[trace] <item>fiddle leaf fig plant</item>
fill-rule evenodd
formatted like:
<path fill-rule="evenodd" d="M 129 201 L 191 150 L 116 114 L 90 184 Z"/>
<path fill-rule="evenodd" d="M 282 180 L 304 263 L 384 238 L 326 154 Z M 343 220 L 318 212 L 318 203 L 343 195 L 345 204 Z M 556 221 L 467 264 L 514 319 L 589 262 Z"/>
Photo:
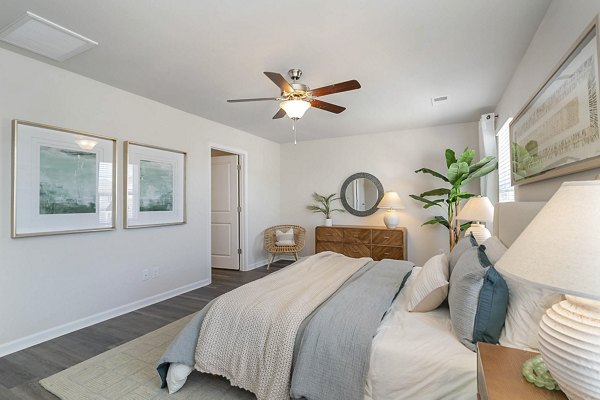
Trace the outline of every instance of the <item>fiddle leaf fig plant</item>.
<path fill-rule="evenodd" d="M 440 207 L 445 211 L 443 215 L 436 215 L 421 225 L 432 225 L 437 224 L 445 226 L 449 231 L 449 243 L 451 251 L 458 240 L 461 231 L 469 227 L 470 223 L 460 225 L 456 219 L 460 202 L 476 195 L 463 190 L 463 186 L 492 172 L 498 167 L 494 156 L 487 156 L 473 164 L 475 153 L 474 149 L 466 148 L 458 158 L 452 149 L 445 149 L 445 155 L 447 170 L 445 174 L 440 173 L 428 168 L 422 168 L 415 171 L 415 173 L 426 173 L 442 180 L 447 187 L 442 187 L 430 190 L 417 195 L 409 195 L 414 199 L 423 203 L 423 208 Z"/>
<path fill-rule="evenodd" d="M 329 219 L 332 212 L 338 211 L 339 212 L 345 212 L 345 210 L 337 208 L 332 208 L 332 202 L 340 199 L 339 197 L 335 197 L 336 193 L 333 193 L 329 195 L 321 195 L 315 192 L 312 196 L 317 204 L 313 205 L 308 205 L 306 208 L 314 213 L 323 213 L 326 219 Z"/>

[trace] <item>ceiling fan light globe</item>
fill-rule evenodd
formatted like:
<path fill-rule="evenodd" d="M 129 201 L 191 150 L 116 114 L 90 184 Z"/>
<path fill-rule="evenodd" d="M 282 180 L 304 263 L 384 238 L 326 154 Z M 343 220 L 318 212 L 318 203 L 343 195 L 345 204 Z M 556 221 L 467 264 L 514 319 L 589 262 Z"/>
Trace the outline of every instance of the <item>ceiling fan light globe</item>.
<path fill-rule="evenodd" d="M 293 119 L 300 119 L 311 106 L 309 102 L 302 100 L 287 100 L 280 103 L 280 108 L 284 110 L 288 116 Z"/>

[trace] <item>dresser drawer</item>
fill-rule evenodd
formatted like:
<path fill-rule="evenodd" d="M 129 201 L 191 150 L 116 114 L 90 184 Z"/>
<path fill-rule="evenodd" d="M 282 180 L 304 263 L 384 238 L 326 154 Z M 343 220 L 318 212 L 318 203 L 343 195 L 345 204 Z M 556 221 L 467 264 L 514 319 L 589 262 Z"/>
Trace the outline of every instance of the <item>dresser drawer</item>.
<path fill-rule="evenodd" d="M 343 242 L 344 236 L 344 230 L 339 228 L 331 227 L 316 227 L 316 240 L 318 241 L 339 242 Z"/>
<path fill-rule="evenodd" d="M 343 234 L 343 239 L 344 243 L 358 243 L 371 244 L 371 229 L 358 229 L 350 228 L 348 229 L 344 229 Z"/>
<path fill-rule="evenodd" d="M 365 244 L 359 243 L 344 243 L 343 248 L 343 254 L 349 257 L 357 258 L 364 257 L 370 257 L 371 255 L 370 246 Z"/>
<path fill-rule="evenodd" d="M 372 234 L 372 243 L 380 245 L 387 245 L 402 246 L 404 242 L 404 232 L 401 230 L 374 230 Z"/>
<path fill-rule="evenodd" d="M 330 251 L 338 253 L 343 254 L 344 248 L 344 246 L 342 242 L 326 242 L 320 241 L 316 243 L 316 247 L 315 252 L 318 253 L 326 251 Z"/>
<path fill-rule="evenodd" d="M 377 261 L 384 259 L 393 259 L 400 260 L 404 259 L 404 251 L 403 247 L 393 246 L 388 246 L 372 245 L 372 258 Z"/>

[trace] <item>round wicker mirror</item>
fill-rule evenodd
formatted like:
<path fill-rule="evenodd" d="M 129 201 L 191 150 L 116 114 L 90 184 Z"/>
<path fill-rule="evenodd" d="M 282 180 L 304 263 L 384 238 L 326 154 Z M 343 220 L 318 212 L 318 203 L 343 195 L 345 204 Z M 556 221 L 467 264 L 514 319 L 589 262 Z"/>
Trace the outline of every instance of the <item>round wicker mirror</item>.
<path fill-rule="evenodd" d="M 367 216 L 377 212 L 377 205 L 381 200 L 384 194 L 382 185 L 378 178 L 371 174 L 362 172 L 351 175 L 345 180 L 340 191 L 340 197 L 342 204 L 347 211 L 353 215 L 358 216 Z"/>

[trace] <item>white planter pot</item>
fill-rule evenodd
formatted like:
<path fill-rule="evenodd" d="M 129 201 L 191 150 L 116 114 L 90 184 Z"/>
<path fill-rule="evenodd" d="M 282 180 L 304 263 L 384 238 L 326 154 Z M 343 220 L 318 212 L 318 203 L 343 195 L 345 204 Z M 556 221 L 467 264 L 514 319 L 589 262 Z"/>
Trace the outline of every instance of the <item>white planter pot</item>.
<path fill-rule="evenodd" d="M 334 221 L 330 218 L 326 219 L 325 220 L 325 226 L 332 226 L 333 222 Z"/>

